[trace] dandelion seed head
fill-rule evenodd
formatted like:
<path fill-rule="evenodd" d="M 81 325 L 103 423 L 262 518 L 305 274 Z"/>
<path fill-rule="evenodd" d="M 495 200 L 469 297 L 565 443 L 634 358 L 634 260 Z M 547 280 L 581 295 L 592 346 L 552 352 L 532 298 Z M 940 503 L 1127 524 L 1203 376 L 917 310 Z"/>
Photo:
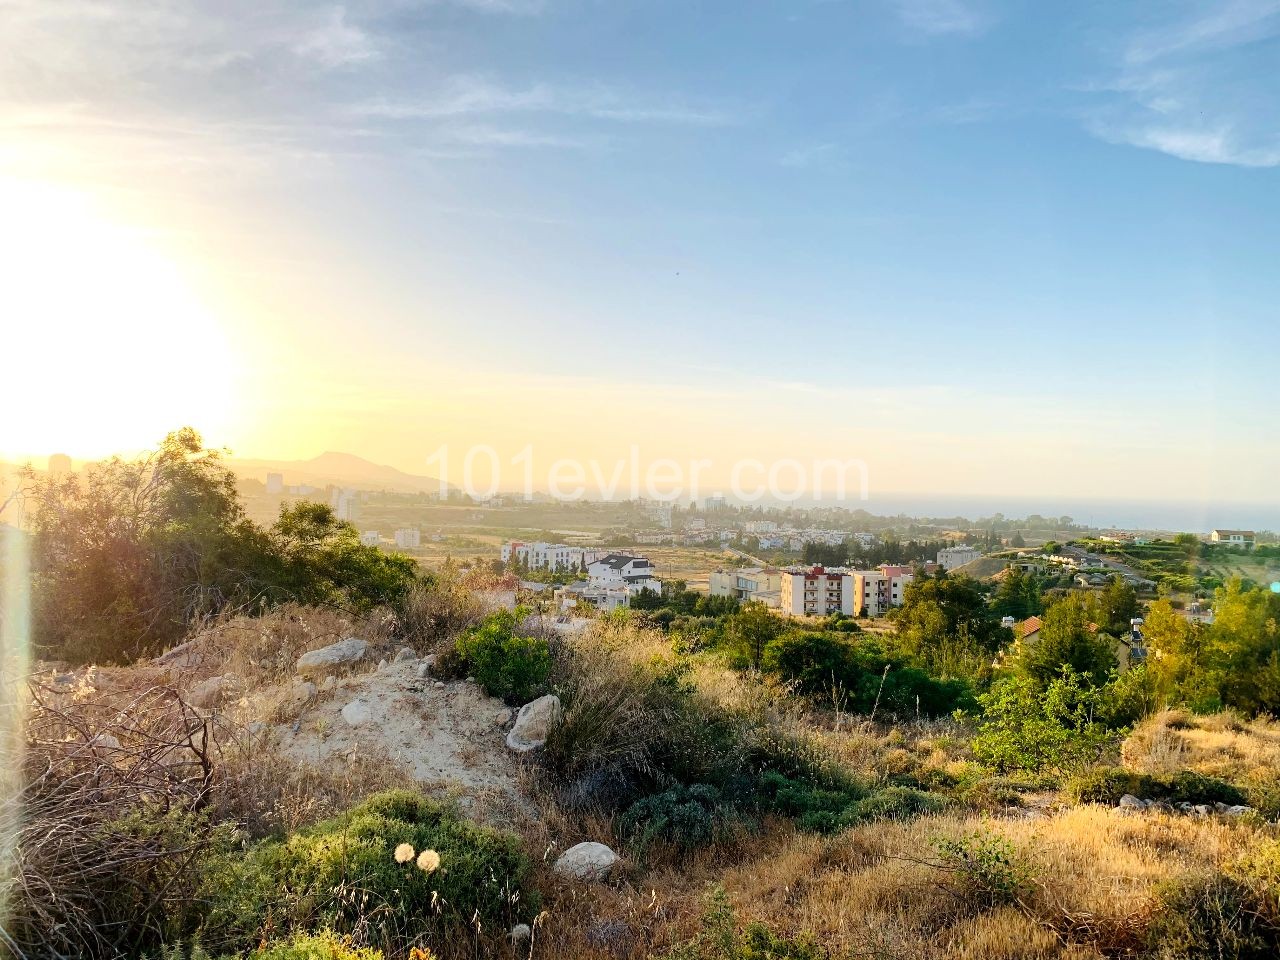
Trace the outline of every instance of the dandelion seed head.
<path fill-rule="evenodd" d="M 395 849 L 394 856 L 397 863 L 406 863 L 414 859 L 415 853 L 413 846 L 407 843 L 401 843 Z"/>
<path fill-rule="evenodd" d="M 434 872 L 440 865 L 440 856 L 435 850 L 424 850 L 418 855 L 417 862 L 417 867 L 427 873 Z"/>

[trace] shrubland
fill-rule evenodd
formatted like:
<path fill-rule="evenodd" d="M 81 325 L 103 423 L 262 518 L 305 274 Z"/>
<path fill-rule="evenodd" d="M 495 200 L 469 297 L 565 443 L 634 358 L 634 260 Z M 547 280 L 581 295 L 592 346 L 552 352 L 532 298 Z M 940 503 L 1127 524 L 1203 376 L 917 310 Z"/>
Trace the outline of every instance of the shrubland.
<path fill-rule="evenodd" d="M 568 631 L 522 608 L 493 610 L 482 598 L 482 574 L 424 576 L 401 558 L 368 551 L 323 508 L 292 509 L 268 530 L 245 522 L 219 463 L 191 434 L 178 434 L 141 464 L 111 463 L 73 485 L 45 485 L 35 534 L 37 638 L 45 655 L 128 665 L 45 670 L 7 689 L 26 709 L 25 738 L 1 758 L 15 789 L 3 798 L 4 849 L 12 851 L 0 938 L 13 956 L 411 960 L 505 957 L 743 960 L 887 957 L 950 960 L 1257 958 L 1280 955 L 1280 730 L 1275 724 L 1278 600 L 1234 582 L 1219 591 L 1213 625 L 1190 624 L 1165 600 L 1145 606 L 1147 659 L 1121 665 L 1115 643 L 1138 602 L 1122 588 L 1056 595 L 1032 577 L 1005 577 L 993 591 L 959 576 L 919 577 L 886 633 L 840 617 L 792 623 L 755 604 L 712 601 L 680 585 Z M 513 707 L 550 693 L 561 703 L 543 746 L 515 761 L 492 719 L 471 749 L 518 765 L 518 788 L 495 827 L 475 797 L 416 782 L 401 753 L 365 729 L 350 756 L 319 763 L 281 745 L 300 729 L 323 741 L 314 707 L 336 694 L 293 677 L 299 655 L 353 635 L 372 650 L 351 672 L 376 678 L 405 659 L 394 695 L 443 711 L 468 683 Z M 578 881 L 555 871 L 557 856 L 583 839 L 610 844 L 623 860 L 606 880 Z M 1017 644 L 999 619 L 1011 610 L 1044 618 L 1038 645 Z M 196 690 L 216 670 L 232 692 L 212 706 L 196 706 Z"/>

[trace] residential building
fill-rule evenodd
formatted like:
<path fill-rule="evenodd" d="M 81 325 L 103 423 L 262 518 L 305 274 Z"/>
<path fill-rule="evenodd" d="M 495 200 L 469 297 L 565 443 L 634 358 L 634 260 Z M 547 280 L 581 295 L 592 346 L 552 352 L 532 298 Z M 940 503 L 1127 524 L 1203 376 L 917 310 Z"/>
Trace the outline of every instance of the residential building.
<path fill-rule="evenodd" d="M 527 543 L 519 541 L 512 541 L 502 546 L 501 558 L 504 563 L 515 563 L 520 564 L 531 570 L 566 571 L 581 570 L 589 560 L 583 548 L 560 544 L 551 544 L 544 542 Z"/>
<path fill-rule="evenodd" d="M 779 607 L 780 601 L 782 571 L 774 568 L 760 567 L 734 568 L 717 568 L 709 576 L 709 593 L 713 596 L 730 596 L 742 601 L 757 600 L 771 607 Z"/>
<path fill-rule="evenodd" d="M 278 472 L 268 472 L 266 475 L 266 492 L 270 494 L 278 494 L 282 493 L 284 489 L 283 474 Z"/>
<path fill-rule="evenodd" d="M 73 463 L 69 455 L 61 453 L 56 453 L 48 456 L 47 467 L 47 471 L 50 476 L 57 477 L 63 477 L 69 475 L 73 472 Z"/>
<path fill-rule="evenodd" d="M 759 534 L 775 533 L 779 530 L 777 522 L 766 520 L 754 520 L 746 522 L 743 526 L 744 531 L 748 533 Z"/>
<path fill-rule="evenodd" d="M 1254 531 L 1245 530 L 1214 529 L 1210 535 L 1210 542 L 1248 549 L 1254 549 L 1256 542 L 1256 535 Z"/>
<path fill-rule="evenodd" d="M 421 535 L 419 530 L 415 528 L 400 528 L 394 531 L 394 539 L 396 547 L 400 549 L 416 549 L 420 547 L 421 541 Z"/>
<path fill-rule="evenodd" d="M 704 502 L 704 509 L 709 512 L 726 510 L 728 505 L 727 500 L 723 495 L 717 494 L 712 496 L 707 497 Z"/>
<path fill-rule="evenodd" d="M 661 582 L 654 576 L 654 568 L 648 558 L 615 553 L 611 553 L 588 564 L 588 581 L 590 585 L 602 587 L 625 585 L 632 595 L 646 589 L 661 592 Z"/>
<path fill-rule="evenodd" d="M 937 564 L 945 570 L 949 571 L 978 559 L 982 556 L 981 551 L 974 547 L 965 545 L 956 545 L 939 550 L 937 556 Z"/>
<path fill-rule="evenodd" d="M 901 605 L 906 586 L 914 580 L 914 569 L 906 566 L 885 564 L 876 570 L 854 572 L 854 614 L 860 616 L 883 617 L 890 608 Z"/>
<path fill-rule="evenodd" d="M 360 535 L 360 542 L 363 546 L 372 547 L 376 547 L 380 545 L 381 539 L 379 531 L 375 530 L 363 531 Z"/>
<path fill-rule="evenodd" d="M 827 569 L 821 566 L 810 568 L 790 567 L 780 571 L 779 609 L 788 616 L 811 616 L 820 617 L 835 613 L 841 613 L 851 617 L 854 613 L 854 589 L 853 578 L 848 571 L 842 568 Z"/>

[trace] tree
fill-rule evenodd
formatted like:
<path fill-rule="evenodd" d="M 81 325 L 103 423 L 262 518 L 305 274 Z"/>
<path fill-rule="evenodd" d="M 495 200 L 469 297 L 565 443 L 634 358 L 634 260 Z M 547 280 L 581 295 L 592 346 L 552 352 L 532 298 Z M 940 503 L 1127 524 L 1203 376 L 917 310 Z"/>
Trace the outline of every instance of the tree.
<path fill-rule="evenodd" d="M 1026 546 L 1025 539 L 1020 531 L 1015 531 L 1015 532 L 1009 542 L 1010 546 L 1016 548 L 1022 548 Z"/>
<path fill-rule="evenodd" d="M 1073 592 L 1050 607 L 1043 618 L 1039 639 L 1033 643 L 1022 642 L 1014 664 L 1017 670 L 1043 688 L 1047 688 L 1065 667 L 1095 686 L 1100 686 L 1118 664 L 1113 648 L 1113 638 L 1099 631 L 1097 625 L 1092 622 L 1089 598 Z"/>
<path fill-rule="evenodd" d="M 1116 636 L 1127 633 L 1131 630 L 1131 620 L 1141 615 L 1141 606 L 1138 600 L 1136 590 L 1120 576 L 1114 576 L 1098 598 L 1100 621 L 1103 629 Z"/>
<path fill-rule="evenodd" d="M 974 756 L 982 763 L 1001 771 L 1075 768 L 1096 761 L 1113 737 L 1098 718 L 1102 692 L 1085 678 L 1064 667 L 1044 688 L 1028 676 L 1012 676 L 1002 679 L 978 699 L 983 712 L 983 719 L 972 745 Z"/>
<path fill-rule="evenodd" d="M 768 644 L 779 636 L 782 630 L 782 621 L 760 601 L 748 601 L 727 621 L 726 634 L 731 650 L 753 669 L 759 670 L 762 663 L 764 651 Z"/>
<path fill-rule="evenodd" d="M 993 613 L 1000 617 L 1011 616 L 1019 621 L 1040 613 L 1042 609 L 1042 589 L 1040 579 L 1033 574 L 1027 574 L 1015 564 L 1006 571 L 1001 579 L 992 604 Z"/>

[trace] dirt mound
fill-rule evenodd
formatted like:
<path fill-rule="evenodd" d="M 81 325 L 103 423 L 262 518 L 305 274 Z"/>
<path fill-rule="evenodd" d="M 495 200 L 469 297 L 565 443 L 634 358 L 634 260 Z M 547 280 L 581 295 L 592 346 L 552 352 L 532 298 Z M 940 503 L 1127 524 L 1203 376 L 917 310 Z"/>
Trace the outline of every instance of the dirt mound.
<path fill-rule="evenodd" d="M 417 676 L 420 661 L 409 660 L 334 679 L 293 717 L 270 725 L 270 741 L 279 754 L 296 762 L 319 765 L 341 761 L 366 752 L 385 754 L 431 791 L 456 795 L 464 806 L 491 821 L 510 821 L 512 813 L 525 808 L 518 787 L 519 762 L 503 744 L 511 712 L 502 701 L 488 696 L 474 683 L 454 681 L 437 688 L 434 678 Z M 265 704 L 272 691 L 262 691 L 260 698 Z"/>

